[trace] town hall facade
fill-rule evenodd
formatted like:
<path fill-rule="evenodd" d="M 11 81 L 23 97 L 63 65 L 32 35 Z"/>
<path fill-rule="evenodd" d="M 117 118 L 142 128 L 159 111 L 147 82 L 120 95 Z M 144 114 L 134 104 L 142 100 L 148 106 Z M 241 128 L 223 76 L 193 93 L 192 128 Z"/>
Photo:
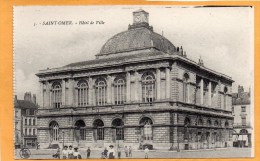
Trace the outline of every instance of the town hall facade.
<path fill-rule="evenodd" d="M 154 32 L 153 27 L 149 25 L 149 13 L 143 10 L 133 11 L 133 24 L 128 26 L 128 30 L 115 35 L 106 42 L 93 60 L 74 63 L 58 68 L 42 70 L 35 74 L 39 77 L 40 87 L 40 107 L 37 114 L 38 123 L 37 128 L 40 148 L 47 148 L 55 144 L 82 147 L 102 148 L 110 145 L 119 146 L 132 146 L 135 150 L 147 144 L 156 149 L 167 149 L 178 150 L 218 148 L 232 146 L 233 117 L 232 112 L 232 78 L 204 66 L 202 59 L 196 62 L 187 58 L 186 54 L 181 47 L 176 47 L 167 39 L 163 36 Z"/>

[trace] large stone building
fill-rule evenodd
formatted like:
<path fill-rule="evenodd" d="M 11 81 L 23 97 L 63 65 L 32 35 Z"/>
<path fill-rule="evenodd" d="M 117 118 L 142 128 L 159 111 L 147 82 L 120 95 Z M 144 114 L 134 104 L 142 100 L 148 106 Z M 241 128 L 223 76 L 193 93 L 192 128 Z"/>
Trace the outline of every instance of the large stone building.
<path fill-rule="evenodd" d="M 62 145 L 64 139 L 64 144 L 82 147 L 103 147 L 112 144 L 118 146 L 126 145 L 138 148 L 145 144 L 150 145 L 158 149 L 201 149 L 232 146 L 232 124 L 233 120 L 231 106 L 232 101 L 231 88 L 233 81 L 230 77 L 205 67 L 201 58 L 199 63 L 189 60 L 181 47 L 176 47 L 167 39 L 163 36 L 154 32 L 153 27 L 149 25 L 149 13 L 143 10 L 133 11 L 133 24 L 128 26 L 128 30 L 115 35 L 104 44 L 94 60 L 73 63 L 59 68 L 42 70 L 37 73 L 40 82 L 41 102 L 38 114 L 38 140 L 42 148 L 55 144 Z"/>
<path fill-rule="evenodd" d="M 251 137 L 252 137 L 253 130 L 253 126 L 252 122 L 251 113 L 252 111 L 250 105 L 251 100 L 250 99 L 250 92 L 245 92 L 243 86 L 238 86 L 238 91 L 237 93 L 233 93 L 232 106 L 232 110 L 234 118 L 234 122 L 233 126 L 234 130 L 233 136 L 234 146 L 239 147 L 251 147 L 252 141 Z"/>
<path fill-rule="evenodd" d="M 17 96 L 15 96 L 14 104 L 15 110 L 15 117 L 14 121 L 15 125 L 15 147 L 18 148 L 24 147 L 31 148 L 36 148 L 37 142 L 37 119 L 36 115 L 35 115 L 38 108 L 38 107 L 36 103 L 36 95 L 32 96 L 30 92 L 26 92 L 24 95 L 24 100 L 17 100 Z"/>

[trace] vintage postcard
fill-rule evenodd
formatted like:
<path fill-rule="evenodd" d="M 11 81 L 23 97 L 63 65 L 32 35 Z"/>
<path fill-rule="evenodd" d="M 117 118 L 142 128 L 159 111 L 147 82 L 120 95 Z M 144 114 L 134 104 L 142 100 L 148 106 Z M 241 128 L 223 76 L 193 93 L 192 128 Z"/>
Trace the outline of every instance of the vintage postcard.
<path fill-rule="evenodd" d="M 13 11 L 14 90 L 14 159 L 82 159 L 159 158 L 247 158 L 254 157 L 254 25 L 254 6 L 181 6 L 171 5 L 165 6 L 128 6 L 14 6 Z"/>

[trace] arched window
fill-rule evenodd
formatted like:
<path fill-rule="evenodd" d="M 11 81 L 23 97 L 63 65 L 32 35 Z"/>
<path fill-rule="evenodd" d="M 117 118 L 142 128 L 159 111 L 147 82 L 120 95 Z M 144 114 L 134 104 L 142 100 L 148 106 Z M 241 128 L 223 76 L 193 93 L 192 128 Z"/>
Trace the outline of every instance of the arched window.
<path fill-rule="evenodd" d="M 93 124 L 94 130 L 94 136 L 95 140 L 104 140 L 104 124 L 102 120 L 98 119 L 96 120 L 95 120 Z"/>
<path fill-rule="evenodd" d="M 31 129 L 29 129 L 29 131 L 28 135 L 31 135 Z"/>
<path fill-rule="evenodd" d="M 27 136 L 27 128 L 25 128 L 25 136 Z"/>
<path fill-rule="evenodd" d="M 115 136 L 116 140 L 124 140 L 124 130 L 123 126 L 124 124 L 122 120 L 123 119 L 116 118 L 118 119 L 114 119 L 112 123 L 112 127 L 115 129 L 114 133 L 115 131 Z"/>
<path fill-rule="evenodd" d="M 54 83 L 52 87 L 52 101 L 53 107 L 58 108 L 60 108 L 62 104 L 62 91 L 60 83 Z"/>
<path fill-rule="evenodd" d="M 88 95 L 88 86 L 86 81 L 80 81 L 78 84 L 78 106 L 86 106 L 88 103 L 88 97 L 87 99 Z"/>
<path fill-rule="evenodd" d="M 27 120 L 26 118 L 24 124 L 27 125 Z"/>
<path fill-rule="evenodd" d="M 203 122 L 201 118 L 199 118 L 198 121 L 197 125 L 198 124 L 200 126 L 204 125 L 203 124 Z"/>
<path fill-rule="evenodd" d="M 188 103 L 189 99 L 188 101 L 189 98 L 188 97 L 189 94 L 188 87 L 188 84 L 189 76 L 186 72 L 183 77 L 183 101 L 187 103 Z"/>
<path fill-rule="evenodd" d="M 29 125 L 31 125 L 31 119 L 29 117 Z"/>
<path fill-rule="evenodd" d="M 36 119 L 33 119 L 33 125 L 36 125 Z"/>
<path fill-rule="evenodd" d="M 142 81 L 142 101 L 145 102 L 153 102 L 153 101 L 155 98 L 155 80 L 154 75 L 153 75 L 149 73 L 145 73 L 143 76 Z"/>
<path fill-rule="evenodd" d="M 184 140 L 189 140 L 189 135 L 190 137 L 188 127 L 190 126 L 191 122 L 189 117 L 186 117 L 184 121 L 184 136 L 183 134 Z"/>
<path fill-rule="evenodd" d="M 219 122 L 217 120 L 214 122 L 214 126 L 219 126 Z"/>
<path fill-rule="evenodd" d="M 58 141 L 59 139 L 59 126 L 57 122 L 56 121 L 52 121 L 49 126 L 50 128 L 50 135 L 51 141 Z"/>
<path fill-rule="evenodd" d="M 228 88 L 226 87 L 224 87 L 224 108 L 226 111 L 227 107 L 227 96 Z"/>
<path fill-rule="evenodd" d="M 141 133 L 141 134 L 144 140 L 153 140 L 153 134 L 152 125 L 153 123 L 151 119 L 147 117 L 143 117 L 140 121 L 140 123 L 138 123 L 142 126 Z"/>
<path fill-rule="evenodd" d="M 76 120 L 75 127 L 75 132 L 74 130 L 75 134 L 75 137 L 77 141 L 82 140 L 86 140 L 86 131 L 85 126 L 86 126 L 84 121 L 82 120 L 78 120 L 77 122 Z"/>
<path fill-rule="evenodd" d="M 210 119 L 208 120 L 207 121 L 207 126 L 210 127 L 211 125 L 212 124 Z"/>
<path fill-rule="evenodd" d="M 114 96 L 115 104 L 122 104 L 124 103 L 126 98 L 125 95 L 125 90 L 126 92 L 125 88 L 126 90 L 125 82 L 124 80 L 119 78 L 120 79 L 116 79 L 114 83 L 114 94 L 115 94 Z"/>
<path fill-rule="evenodd" d="M 107 99 L 107 95 L 106 90 L 107 92 L 107 87 L 105 82 L 106 81 L 102 79 L 98 79 L 96 82 L 96 104 L 98 105 L 102 105 L 106 104 Z"/>
<path fill-rule="evenodd" d="M 225 123 L 225 126 L 226 128 L 229 127 L 229 124 L 227 120 Z"/>

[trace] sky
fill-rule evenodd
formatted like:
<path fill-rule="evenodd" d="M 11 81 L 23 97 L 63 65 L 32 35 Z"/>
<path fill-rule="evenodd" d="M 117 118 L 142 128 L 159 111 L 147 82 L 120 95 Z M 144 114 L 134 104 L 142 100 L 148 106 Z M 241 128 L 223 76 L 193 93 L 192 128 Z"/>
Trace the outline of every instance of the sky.
<path fill-rule="evenodd" d="M 127 30 L 129 24 L 132 24 L 133 19 L 132 12 L 142 8 L 149 13 L 149 24 L 153 27 L 155 32 L 162 34 L 176 46 L 182 46 L 188 58 L 197 62 L 200 57 L 204 60 L 204 66 L 232 77 L 235 82 L 233 84 L 233 92 L 237 92 L 237 85 L 243 85 L 246 91 L 253 87 L 254 47 L 253 8 L 247 7 L 215 7 L 169 6 L 43 6 L 15 6 L 14 11 L 14 54 L 15 80 L 14 91 L 18 98 L 23 99 L 24 93 L 29 91 L 39 96 L 39 85 L 38 78 L 35 74 L 42 69 L 61 67 L 70 63 L 95 59 L 95 55 L 99 53 L 101 48 L 109 38 L 118 33 Z M 50 21 L 72 21 L 73 25 L 42 25 Z M 79 21 L 93 21 L 94 24 L 79 25 Z M 96 24 L 96 21 L 103 21 L 105 24 Z"/>

